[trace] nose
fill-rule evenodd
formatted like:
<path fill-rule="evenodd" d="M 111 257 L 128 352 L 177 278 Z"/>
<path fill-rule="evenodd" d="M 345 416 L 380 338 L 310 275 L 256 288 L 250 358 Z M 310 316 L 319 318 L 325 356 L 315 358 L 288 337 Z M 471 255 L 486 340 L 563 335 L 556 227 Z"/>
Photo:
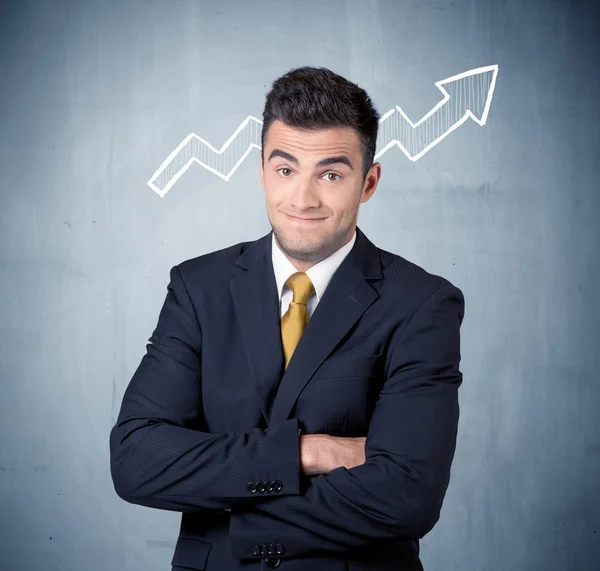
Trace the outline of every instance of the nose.
<path fill-rule="evenodd" d="M 289 199 L 290 206 L 297 211 L 304 211 L 313 208 L 319 208 L 320 202 L 317 193 L 315 192 L 314 183 L 309 179 L 303 180 L 299 176 L 295 184 L 293 185 Z"/>

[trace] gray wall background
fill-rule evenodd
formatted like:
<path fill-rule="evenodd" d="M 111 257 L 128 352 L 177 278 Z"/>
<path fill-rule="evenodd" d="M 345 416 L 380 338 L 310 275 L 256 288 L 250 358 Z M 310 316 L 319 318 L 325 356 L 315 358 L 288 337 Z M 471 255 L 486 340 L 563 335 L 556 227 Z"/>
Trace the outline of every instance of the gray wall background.
<path fill-rule="evenodd" d="M 324 65 L 365 87 L 382 113 L 398 104 L 416 121 L 441 99 L 434 82 L 476 67 L 499 64 L 499 76 L 486 126 L 468 121 L 414 164 L 395 147 L 381 156 L 382 179 L 375 197 L 360 209 L 359 225 L 373 242 L 450 279 L 466 293 L 466 312 L 462 337 L 461 423 L 452 479 L 439 523 L 422 542 L 424 569 L 590 571 L 600 566 L 600 367 L 598 286 L 600 255 L 598 10 L 592 1 L 508 0 L 367 1 L 17 0 L 0 4 L 0 570 L 123 571 L 169 569 L 180 515 L 126 504 L 115 495 L 109 473 L 108 437 L 125 387 L 143 355 L 165 295 L 169 269 L 181 260 L 266 234 L 270 230 L 258 177 L 258 151 L 254 150 L 227 183 L 195 164 L 162 199 L 145 184 L 167 156 L 192 130 L 219 148 L 249 113 L 260 117 L 266 91 L 277 76 L 298 65 Z"/>

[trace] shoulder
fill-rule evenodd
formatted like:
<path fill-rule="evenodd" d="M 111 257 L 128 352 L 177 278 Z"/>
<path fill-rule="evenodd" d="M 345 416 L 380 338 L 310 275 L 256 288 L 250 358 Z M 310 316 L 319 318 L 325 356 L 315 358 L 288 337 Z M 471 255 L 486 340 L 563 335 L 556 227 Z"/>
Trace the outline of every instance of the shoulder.
<path fill-rule="evenodd" d="M 172 270 L 178 270 L 183 280 L 188 283 L 209 282 L 217 282 L 221 279 L 229 279 L 237 273 L 236 268 L 236 261 L 245 250 L 256 241 L 244 241 L 188 259 L 179 262 Z"/>
<path fill-rule="evenodd" d="M 381 294 L 412 305 L 415 311 L 433 298 L 445 297 L 449 296 L 455 298 L 460 305 L 464 305 L 464 297 L 461 289 L 446 277 L 428 270 L 414 262 L 400 255 L 378 248 L 384 276 Z"/>

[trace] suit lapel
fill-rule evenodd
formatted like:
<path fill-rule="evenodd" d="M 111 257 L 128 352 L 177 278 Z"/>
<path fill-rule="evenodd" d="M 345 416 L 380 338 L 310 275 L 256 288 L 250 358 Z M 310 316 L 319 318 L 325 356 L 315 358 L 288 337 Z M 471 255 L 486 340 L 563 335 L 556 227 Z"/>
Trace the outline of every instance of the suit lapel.
<path fill-rule="evenodd" d="M 268 413 L 284 369 L 284 364 L 279 315 L 280 311 L 279 300 L 271 256 L 271 233 L 252 243 L 235 262 L 247 270 L 230 281 L 230 287 L 243 341 L 253 380 L 266 424 L 268 423 Z"/>
<path fill-rule="evenodd" d="M 376 248 L 357 227 L 356 243 L 334 274 L 308 323 L 285 371 L 274 401 L 270 417 L 270 425 L 278 425 L 288 418 L 300 393 L 320 365 L 333 351 L 363 314 L 379 297 L 378 292 L 368 283 L 367 278 L 379 279 L 382 275 L 378 252 Z"/>
<path fill-rule="evenodd" d="M 279 311 L 279 300 L 271 257 L 272 232 L 252 244 L 235 262 L 248 270 L 232 280 L 230 285 L 245 347 L 263 413 L 269 425 L 277 425 L 287 419 L 301 391 L 319 366 L 330 354 L 367 309 L 378 297 L 378 293 L 369 283 L 368 279 L 381 279 L 382 273 L 378 250 L 357 227 L 356 243 L 335 272 L 305 329 L 286 370 L 284 370 Z"/>

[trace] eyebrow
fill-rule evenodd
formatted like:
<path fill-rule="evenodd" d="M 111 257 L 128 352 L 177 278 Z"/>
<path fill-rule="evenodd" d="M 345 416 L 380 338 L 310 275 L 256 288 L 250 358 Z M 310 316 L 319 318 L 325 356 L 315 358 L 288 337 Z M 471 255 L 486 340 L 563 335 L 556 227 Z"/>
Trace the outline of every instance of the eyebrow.
<path fill-rule="evenodd" d="M 334 164 L 339 163 L 345 164 L 351 168 L 349 169 L 353 169 L 350 159 L 344 155 L 343 155 L 324 158 L 315 165 L 317 168 Z M 278 149 L 274 149 L 269 156 L 268 161 L 278 156 L 287 160 L 297 165 L 299 164 L 297 159 L 292 155 L 282 150 Z"/>

